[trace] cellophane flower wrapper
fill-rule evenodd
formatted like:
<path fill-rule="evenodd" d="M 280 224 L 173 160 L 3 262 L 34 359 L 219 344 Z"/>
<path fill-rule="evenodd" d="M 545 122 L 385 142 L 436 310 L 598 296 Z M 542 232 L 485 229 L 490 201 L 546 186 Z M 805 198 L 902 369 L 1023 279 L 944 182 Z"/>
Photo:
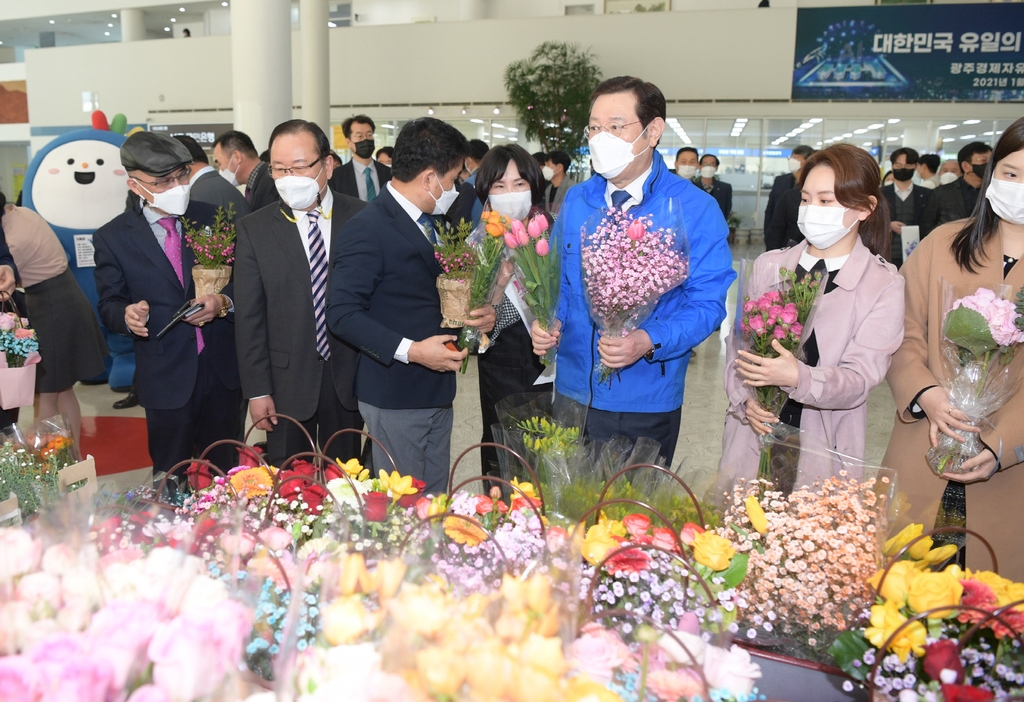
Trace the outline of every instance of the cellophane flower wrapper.
<path fill-rule="evenodd" d="M 740 285 L 737 296 L 736 326 L 734 330 L 735 347 L 766 358 L 775 358 L 779 355 L 772 346 L 772 341 L 777 340 L 799 360 L 803 360 L 803 347 L 809 337 L 818 303 L 824 293 L 826 280 L 818 278 L 802 283 L 795 282 L 795 273 L 775 264 L 744 259 L 740 265 Z M 776 424 L 768 434 L 759 436 L 760 451 L 758 477 L 762 479 L 770 479 L 772 443 L 793 433 L 792 428 Z M 777 417 L 789 398 L 789 393 L 780 386 L 751 387 L 750 394 L 765 410 Z"/>
<path fill-rule="evenodd" d="M 1019 317 L 1014 304 L 1016 291 L 1009 286 L 977 287 L 955 286 L 942 279 L 943 324 L 941 345 L 942 361 L 938 375 L 952 405 L 969 417 L 969 423 L 980 428 L 993 427 L 987 419 L 1003 406 L 1019 387 L 1019 378 L 1010 372 L 1010 363 L 1024 340 L 1024 332 L 1015 323 Z M 929 463 L 939 474 L 968 472 L 961 468 L 964 462 L 976 456 L 985 448 L 979 433 L 956 430 L 965 440 L 961 442 L 940 432 L 938 446 L 930 448 L 927 455 Z M 992 450 L 998 451 L 1001 447 L 993 445 Z"/>
<path fill-rule="evenodd" d="M 603 335 L 614 337 L 624 337 L 641 327 L 654 311 L 661 297 L 684 283 L 689 275 L 689 245 L 683 219 L 682 205 L 676 200 L 671 199 L 651 212 L 641 205 L 626 212 L 614 208 L 591 216 L 581 229 L 581 260 L 583 285 L 591 316 Z M 600 363 L 594 368 L 600 382 L 610 382 L 615 372 Z"/>
<path fill-rule="evenodd" d="M 882 561 L 882 549 L 888 526 L 896 516 L 897 500 L 896 472 L 832 451 L 804 436 L 802 444 L 791 447 L 805 473 L 788 495 L 761 480 L 736 482 L 716 532 L 733 543 L 735 548 L 749 557 L 748 575 L 739 592 L 751 604 L 739 621 L 739 634 L 776 651 L 816 662 L 829 663 L 828 646 L 860 617 L 872 596 L 866 582 Z"/>
<path fill-rule="evenodd" d="M 467 245 L 475 252 L 476 259 L 471 278 L 468 311 L 479 309 L 493 302 L 502 265 L 506 258 L 504 237 L 491 235 L 486 229 L 486 225 L 482 223 L 472 231 L 466 241 Z M 472 354 L 487 349 L 490 343 L 487 334 L 474 327 L 463 326 L 459 340 L 459 349 L 469 349 Z"/>
<path fill-rule="evenodd" d="M 57 469 L 42 460 L 23 430 L 15 423 L 0 431 L 0 497 L 7 499 L 10 494 L 16 495 L 23 520 L 29 518 L 36 514 L 54 499 L 58 493 L 58 480 Z"/>
<path fill-rule="evenodd" d="M 530 218 L 527 228 L 528 239 L 522 242 L 517 238 L 515 247 L 509 247 L 509 253 L 517 268 L 519 276 L 526 290 L 525 303 L 544 331 L 551 331 L 555 325 L 561 287 L 561 252 L 559 246 L 551 246 L 551 241 L 563 241 L 564 220 L 556 220 L 554 227 L 560 233 L 552 235 L 553 230 L 544 214 L 540 213 Z M 551 347 L 541 359 L 545 366 L 554 364 L 557 348 Z"/>

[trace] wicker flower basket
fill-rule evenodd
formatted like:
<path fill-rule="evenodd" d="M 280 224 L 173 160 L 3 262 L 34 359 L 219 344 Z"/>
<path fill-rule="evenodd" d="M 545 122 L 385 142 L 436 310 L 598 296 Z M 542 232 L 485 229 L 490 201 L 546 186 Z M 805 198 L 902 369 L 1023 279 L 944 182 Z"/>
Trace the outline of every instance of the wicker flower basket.
<path fill-rule="evenodd" d="M 439 294 L 443 319 L 441 326 L 445 328 L 462 328 L 469 315 L 469 306 L 471 294 L 471 281 L 467 279 L 457 279 L 442 277 L 437 278 L 437 287 Z"/>
<path fill-rule="evenodd" d="M 201 266 L 195 266 L 192 270 L 192 276 L 195 288 L 195 297 L 198 298 L 207 295 L 219 293 L 230 281 L 232 270 L 232 266 L 222 266 L 214 268 L 205 268 Z"/>

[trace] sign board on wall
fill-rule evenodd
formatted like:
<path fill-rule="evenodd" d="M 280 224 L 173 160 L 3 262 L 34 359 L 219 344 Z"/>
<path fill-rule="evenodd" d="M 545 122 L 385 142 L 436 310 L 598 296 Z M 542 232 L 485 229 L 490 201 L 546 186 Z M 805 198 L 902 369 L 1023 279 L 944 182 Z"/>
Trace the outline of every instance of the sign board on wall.
<path fill-rule="evenodd" d="M 968 5 L 883 6 L 799 9 L 792 91 L 792 99 L 815 100 L 1024 101 L 1024 52 L 1021 45 L 1024 22 L 1019 4 L 972 4 Z"/>
<path fill-rule="evenodd" d="M 206 150 L 212 150 L 215 140 L 222 134 L 232 129 L 233 125 L 229 123 L 206 123 L 203 124 L 150 125 L 149 131 L 162 133 L 169 136 L 186 135 L 196 140 L 200 147 Z"/>

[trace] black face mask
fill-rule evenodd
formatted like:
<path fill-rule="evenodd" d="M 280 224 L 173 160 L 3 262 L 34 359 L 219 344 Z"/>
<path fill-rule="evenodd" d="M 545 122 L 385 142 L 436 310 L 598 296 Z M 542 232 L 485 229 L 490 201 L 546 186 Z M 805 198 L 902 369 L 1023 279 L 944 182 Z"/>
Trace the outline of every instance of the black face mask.
<path fill-rule="evenodd" d="M 916 170 L 912 168 L 897 168 L 892 171 L 894 179 L 897 181 L 904 182 L 912 180 Z"/>
<path fill-rule="evenodd" d="M 975 175 L 980 179 L 984 179 L 986 168 L 987 170 L 987 164 L 972 164 L 972 170 Z"/>
<path fill-rule="evenodd" d="M 361 158 L 370 158 L 374 152 L 375 146 L 374 138 L 369 138 L 355 143 L 355 154 Z"/>

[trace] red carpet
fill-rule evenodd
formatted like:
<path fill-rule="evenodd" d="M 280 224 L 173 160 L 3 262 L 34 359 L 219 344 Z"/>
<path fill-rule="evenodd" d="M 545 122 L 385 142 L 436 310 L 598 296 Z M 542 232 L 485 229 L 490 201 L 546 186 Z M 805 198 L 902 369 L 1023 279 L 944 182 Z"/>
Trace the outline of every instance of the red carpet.
<path fill-rule="evenodd" d="M 124 472 L 152 466 L 152 461 L 148 453 L 148 438 L 145 418 L 98 416 L 100 417 L 82 417 L 82 427 L 81 452 L 83 456 L 91 454 L 95 459 L 97 474 L 101 476 Z"/>

